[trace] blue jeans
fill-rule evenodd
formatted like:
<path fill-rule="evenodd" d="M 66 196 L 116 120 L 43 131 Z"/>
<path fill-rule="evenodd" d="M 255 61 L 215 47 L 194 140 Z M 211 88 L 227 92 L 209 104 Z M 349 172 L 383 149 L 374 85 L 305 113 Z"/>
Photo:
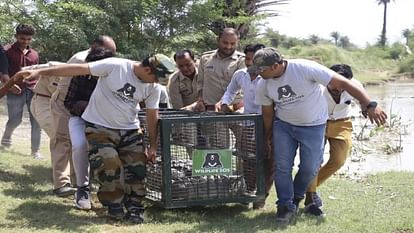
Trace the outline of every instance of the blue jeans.
<path fill-rule="evenodd" d="M 324 144 L 325 124 L 313 126 L 296 126 L 280 120 L 275 120 L 273 124 L 273 138 L 275 165 L 275 183 L 278 200 L 276 203 L 280 206 L 288 206 L 289 209 L 294 209 L 296 208 L 293 202 L 293 198 L 303 199 L 306 191 L 309 185 L 317 174 L 323 159 Z M 300 162 L 298 171 L 293 181 L 292 180 L 292 171 L 298 146 L 299 150 Z"/>
<path fill-rule="evenodd" d="M 31 113 L 30 108 L 31 101 L 33 96 L 33 92 L 25 87 L 22 91 L 21 95 L 8 94 L 7 97 L 8 119 L 5 130 L 2 137 L 1 144 L 5 146 L 11 146 L 11 137 L 15 129 L 19 126 L 22 121 L 24 106 L 26 103 L 29 114 L 31 126 L 31 148 L 32 152 L 38 151 L 40 146 L 41 134 L 41 129 L 38 123 L 35 119 Z"/>

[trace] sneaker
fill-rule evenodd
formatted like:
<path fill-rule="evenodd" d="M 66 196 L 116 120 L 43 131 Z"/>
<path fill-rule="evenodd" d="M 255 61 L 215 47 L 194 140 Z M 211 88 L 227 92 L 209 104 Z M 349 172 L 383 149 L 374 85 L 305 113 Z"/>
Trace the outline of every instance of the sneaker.
<path fill-rule="evenodd" d="M 128 201 L 124 203 L 127 210 L 127 212 L 124 218 L 125 221 L 136 224 L 140 224 L 144 222 L 144 206 L 141 204 L 137 202 L 133 201 Z"/>
<path fill-rule="evenodd" d="M 44 159 L 43 155 L 38 151 L 34 151 L 36 152 L 32 152 L 31 155 L 34 159 Z"/>
<path fill-rule="evenodd" d="M 75 204 L 76 208 L 83 210 L 91 210 L 90 191 L 87 185 L 82 187 L 78 188 L 75 194 Z"/>
<path fill-rule="evenodd" d="M 324 214 L 320 207 L 319 208 L 316 204 L 312 203 L 313 204 L 310 204 L 306 206 L 305 205 L 304 213 L 319 217 L 322 216 L 324 216 Z"/>
<path fill-rule="evenodd" d="M 12 143 L 11 144 L 11 139 L 7 139 L 3 138 L 1 141 L 1 144 L 2 148 L 7 149 L 8 149 L 10 148 Z"/>
<path fill-rule="evenodd" d="M 298 213 L 299 212 L 300 202 L 304 199 L 302 198 L 295 197 L 293 200 L 293 204 L 295 205 L 296 209 L 296 213 Z"/>
<path fill-rule="evenodd" d="M 70 183 L 68 183 L 63 186 L 59 188 L 53 190 L 53 192 L 56 196 L 61 197 L 66 197 L 72 195 L 76 192 L 76 189 L 72 187 Z"/>
<path fill-rule="evenodd" d="M 276 220 L 277 222 L 283 224 L 288 224 L 291 222 L 295 215 L 296 210 L 289 209 L 288 206 L 279 206 L 277 207 Z"/>
<path fill-rule="evenodd" d="M 121 204 L 110 204 L 112 205 L 108 205 L 108 217 L 109 217 L 116 220 L 120 220 L 124 218 L 124 210 Z"/>

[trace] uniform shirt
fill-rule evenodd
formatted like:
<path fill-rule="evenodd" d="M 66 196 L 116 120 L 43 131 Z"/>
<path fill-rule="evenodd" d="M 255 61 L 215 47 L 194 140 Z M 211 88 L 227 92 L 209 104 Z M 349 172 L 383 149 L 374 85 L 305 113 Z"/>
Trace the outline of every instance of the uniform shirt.
<path fill-rule="evenodd" d="M 328 112 L 327 105 L 322 88 L 320 84 L 326 86 L 331 80 L 335 72 L 324 66 L 312 61 L 301 59 L 288 60 L 286 69 L 284 73 L 281 77 L 272 79 L 264 79 L 260 80 L 256 90 L 256 98 L 257 104 L 266 105 L 271 105 L 275 102 L 275 116 L 281 120 L 297 126 L 311 126 L 325 124 L 327 119 Z"/>
<path fill-rule="evenodd" d="M 4 50 L 2 46 L 0 44 L 0 75 L 3 74 L 3 75 L 7 75 L 8 73 L 8 60 Z"/>
<path fill-rule="evenodd" d="M 340 98 L 340 102 L 337 104 L 330 93 L 329 92 L 327 88 L 324 88 L 324 95 L 328 105 L 328 119 L 331 120 L 336 120 L 345 118 L 350 117 L 352 116 L 351 111 L 352 113 L 351 103 L 355 98 L 345 91 L 341 93 Z M 362 83 L 354 78 L 349 81 L 356 83 L 355 84 L 361 88 L 363 88 L 363 87 Z"/>
<path fill-rule="evenodd" d="M 234 73 L 233 77 L 224 94 L 222 98 L 222 104 L 230 105 L 233 101 L 237 93 L 242 89 L 243 93 L 244 113 L 254 113 L 261 114 L 261 105 L 257 105 L 255 102 L 256 97 L 255 92 L 258 82 L 262 79 L 261 76 L 256 77 L 256 79 L 252 81 L 250 75 L 247 71 L 247 67 L 239 70 Z"/>
<path fill-rule="evenodd" d="M 147 109 L 158 109 L 159 100 L 161 91 L 159 87 L 156 83 L 143 83 L 135 74 L 133 68 L 134 61 L 118 58 L 109 58 L 89 63 L 89 68 L 92 75 L 99 77 L 97 84 L 87 107 L 82 115 L 83 119 L 95 124 L 114 129 L 122 129 L 126 130 L 139 128 L 139 121 L 137 115 L 140 108 L 139 102 L 144 101 Z"/>
<path fill-rule="evenodd" d="M 37 82 L 33 89 L 33 92 L 42 95 L 51 97 L 57 88 L 58 83 L 60 79 L 60 77 L 56 76 L 42 76 Z M 23 67 L 22 70 L 28 70 L 45 68 L 62 64 L 66 64 L 59 62 L 52 61 L 45 64 L 33 65 L 34 66 Z"/>
<path fill-rule="evenodd" d="M 34 65 L 39 63 L 39 56 L 37 52 L 33 49 L 29 47 L 27 47 L 27 52 L 24 54 L 22 50 L 18 47 L 17 42 L 13 44 L 5 46 L 5 52 L 8 59 L 9 68 L 8 69 L 9 76 L 11 77 L 19 71 L 20 71 L 22 67 Z M 25 83 L 22 81 L 17 82 L 17 84 L 22 90 L 26 87 L 30 89 L 34 89 L 33 88 L 36 84 L 37 80 L 33 80 L 33 81 L 29 83 Z M 25 92 L 21 92 L 21 94 L 23 93 Z"/>
<path fill-rule="evenodd" d="M 61 77 L 58 84 L 57 90 L 54 94 L 54 99 L 58 99 L 63 102 L 64 102 L 66 96 L 72 77 Z M 90 49 L 86 49 L 88 50 L 81 51 L 77 53 L 70 58 L 67 63 L 85 63 L 85 60 L 87 56 L 89 53 Z"/>
<path fill-rule="evenodd" d="M 242 68 L 245 68 L 244 58 L 244 54 L 240 52 L 236 51 L 230 56 L 225 58 L 221 58 L 218 53 L 218 50 L 216 50 L 207 52 L 201 57 L 198 71 L 197 92 L 202 91 L 202 97 L 205 103 L 209 105 L 213 105 L 220 101 L 235 71 Z"/>
<path fill-rule="evenodd" d="M 171 104 L 174 109 L 179 109 L 185 106 L 189 105 L 193 103 L 197 100 L 198 92 L 197 94 L 197 90 L 198 68 L 196 71 L 194 78 L 192 79 L 184 75 L 183 75 L 181 71 L 177 71 L 171 75 L 170 81 L 168 85 L 168 91 L 170 98 Z"/>

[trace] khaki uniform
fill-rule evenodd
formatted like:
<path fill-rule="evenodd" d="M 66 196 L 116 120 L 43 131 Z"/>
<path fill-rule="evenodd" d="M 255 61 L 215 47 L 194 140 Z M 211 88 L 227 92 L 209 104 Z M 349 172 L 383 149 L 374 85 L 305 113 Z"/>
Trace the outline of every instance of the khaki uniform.
<path fill-rule="evenodd" d="M 179 109 L 185 106 L 189 105 L 193 103 L 197 100 L 198 93 L 197 92 L 197 88 L 198 72 L 196 68 L 196 73 L 193 79 L 190 78 L 183 75 L 181 71 L 177 71 L 170 76 L 170 80 L 168 86 L 168 92 L 170 99 L 171 104 L 174 109 Z"/>
<path fill-rule="evenodd" d="M 52 95 L 55 91 L 57 87 L 59 81 L 59 77 L 55 76 L 45 76 L 40 78 L 33 90 L 34 94 L 31 104 L 30 108 L 33 115 L 41 127 L 46 133 L 49 137 L 52 143 L 54 139 L 53 128 L 51 113 L 50 108 L 50 99 Z M 50 63 L 40 65 L 36 65 L 28 67 L 24 67 L 23 70 L 32 69 L 37 69 L 50 67 L 55 65 L 64 64 L 59 62 L 48 62 Z"/>
<path fill-rule="evenodd" d="M 51 110 L 55 136 L 56 137 L 54 149 L 55 150 L 50 153 L 58 155 L 52 162 L 53 164 L 53 171 L 54 177 L 60 177 L 58 182 L 54 182 L 55 188 L 59 188 L 68 183 L 71 183 L 70 175 L 71 171 L 71 165 L 72 149 L 68 125 L 71 115 L 64 105 L 64 102 L 72 77 L 61 77 L 58 84 L 57 89 L 53 94 L 51 98 Z M 84 63 L 86 57 L 89 51 L 90 50 L 86 50 L 78 53 L 73 56 L 67 63 Z"/>
<path fill-rule="evenodd" d="M 201 56 L 198 72 L 198 79 L 197 92 L 202 91 L 202 97 L 204 101 L 207 105 L 213 105 L 220 101 L 235 71 L 242 68 L 245 68 L 244 58 L 244 54 L 240 52 L 236 51 L 230 56 L 225 58 L 221 58 L 218 54 L 218 50 L 214 50 L 205 53 Z"/>

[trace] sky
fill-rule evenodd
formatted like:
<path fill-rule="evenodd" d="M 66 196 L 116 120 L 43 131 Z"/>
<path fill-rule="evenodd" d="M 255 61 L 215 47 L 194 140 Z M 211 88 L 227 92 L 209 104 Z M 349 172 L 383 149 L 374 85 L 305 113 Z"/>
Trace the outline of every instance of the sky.
<path fill-rule="evenodd" d="M 313 34 L 325 39 L 332 39 L 330 32 L 337 31 L 340 35 L 348 37 L 352 43 L 360 47 L 365 47 L 367 43 L 372 44 L 376 43 L 381 33 L 383 21 L 383 5 L 378 5 L 377 0 L 290 0 L 288 4 L 275 6 L 271 9 L 276 9 L 281 15 L 265 22 L 265 27 L 269 27 L 285 35 L 304 39 Z M 414 0 L 395 0 L 388 4 L 387 17 L 387 40 L 392 43 L 398 41 L 405 42 L 402 36 L 403 29 L 414 29 Z"/>

